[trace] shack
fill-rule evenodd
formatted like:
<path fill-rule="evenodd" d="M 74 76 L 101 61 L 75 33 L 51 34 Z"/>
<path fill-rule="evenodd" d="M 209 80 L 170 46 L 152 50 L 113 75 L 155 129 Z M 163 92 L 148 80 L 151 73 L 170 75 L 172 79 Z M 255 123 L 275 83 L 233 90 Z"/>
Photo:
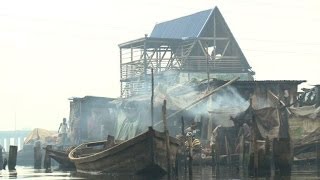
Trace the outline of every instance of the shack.
<path fill-rule="evenodd" d="M 70 136 L 73 142 L 104 139 L 107 135 L 111 135 L 120 140 L 130 139 L 142 132 L 146 131 L 148 126 L 152 126 L 157 130 L 163 131 L 162 114 L 161 108 L 164 100 L 168 103 L 166 114 L 170 136 L 177 136 L 185 133 L 184 129 L 195 123 L 196 127 L 195 133 L 202 143 L 202 147 L 209 148 L 212 140 L 213 130 L 217 127 L 222 128 L 217 132 L 215 149 L 218 154 L 216 161 L 220 162 L 220 154 L 229 157 L 227 163 L 231 163 L 231 154 L 239 154 L 237 148 L 240 143 L 239 133 L 244 124 L 248 122 L 254 139 L 250 139 L 252 148 L 249 160 L 251 165 L 246 163 L 245 167 L 253 167 L 256 176 L 261 159 L 258 153 L 269 154 L 269 139 L 274 140 L 272 146 L 277 164 L 285 162 L 285 168 L 289 169 L 290 150 L 291 142 L 289 124 L 289 107 L 297 107 L 299 95 L 297 91 L 298 87 L 305 80 L 262 80 L 258 81 L 253 78 L 255 74 L 218 8 L 214 8 L 206 10 L 157 24 L 150 35 L 145 35 L 144 37 L 119 44 L 120 56 L 120 98 L 116 99 L 87 96 L 83 98 L 72 98 L 70 102 Z M 259 151 L 258 142 L 264 145 L 265 151 Z M 309 94 L 307 99 L 313 100 Z M 243 155 L 240 159 L 245 159 Z"/>
<path fill-rule="evenodd" d="M 114 130 L 116 125 L 115 118 L 115 114 L 113 113 L 114 105 L 110 103 L 115 99 L 110 98 L 90 96 L 86 96 L 82 98 L 78 98 L 74 97 L 69 99 L 70 101 L 70 105 L 69 124 L 70 130 L 68 136 L 70 140 L 71 144 L 79 144 L 80 142 L 89 141 L 100 140 L 105 138 L 109 135 L 114 135 Z"/>
<path fill-rule="evenodd" d="M 258 121 L 250 116 L 249 120 L 254 121 L 250 128 L 255 130 L 258 134 L 252 142 L 264 141 L 269 138 L 285 138 L 285 143 L 274 141 L 281 147 L 290 141 L 290 132 L 287 112 L 290 106 L 297 107 L 298 87 L 305 80 L 266 80 L 258 81 L 253 78 L 255 74 L 223 17 L 219 9 L 215 8 L 199 12 L 157 24 L 150 35 L 145 34 L 145 37 L 119 44 L 120 54 L 120 94 L 124 99 L 120 100 L 132 113 L 138 115 L 139 119 L 132 121 L 128 129 L 136 129 L 130 136 L 124 134 L 120 137 L 129 138 L 144 129 L 139 121 L 145 126 L 153 124 L 156 129 L 161 130 L 161 121 L 162 117 L 161 110 L 161 104 L 165 98 L 167 102 L 167 115 L 170 135 L 175 136 L 183 133 L 182 124 L 182 118 L 186 128 L 195 122 L 197 126 L 197 135 L 205 147 L 208 146 L 213 129 L 219 126 L 225 129 L 223 137 L 218 137 L 220 154 L 232 154 L 236 152 L 239 130 L 245 121 L 239 119 L 239 114 L 250 114 L 250 108 L 262 114 Z M 209 96 L 206 94 L 238 76 L 237 81 Z M 264 118 L 263 114 L 270 114 Z"/>

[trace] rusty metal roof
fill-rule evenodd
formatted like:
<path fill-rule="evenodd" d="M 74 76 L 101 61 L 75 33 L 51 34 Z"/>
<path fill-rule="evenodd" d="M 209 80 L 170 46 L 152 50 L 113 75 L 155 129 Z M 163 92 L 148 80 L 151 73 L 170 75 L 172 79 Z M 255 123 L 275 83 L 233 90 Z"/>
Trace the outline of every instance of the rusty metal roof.
<path fill-rule="evenodd" d="M 172 20 L 157 24 L 154 28 L 150 36 L 150 37 L 163 38 L 172 38 L 177 39 L 195 37 L 199 37 L 200 34 L 207 21 L 212 13 L 214 9 L 211 9 L 203 11 L 197 13 L 182 17 Z"/>

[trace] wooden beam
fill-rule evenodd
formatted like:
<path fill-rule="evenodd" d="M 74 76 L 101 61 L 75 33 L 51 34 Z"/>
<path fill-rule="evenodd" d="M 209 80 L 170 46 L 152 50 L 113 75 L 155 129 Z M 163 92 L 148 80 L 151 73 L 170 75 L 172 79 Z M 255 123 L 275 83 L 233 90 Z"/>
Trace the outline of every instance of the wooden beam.
<path fill-rule="evenodd" d="M 268 93 L 279 102 L 280 102 L 281 105 L 286 108 L 286 109 L 290 116 L 292 114 L 290 110 L 287 108 L 285 103 L 281 100 L 280 99 L 279 97 L 275 95 L 272 91 L 268 90 Z"/>
<path fill-rule="evenodd" d="M 166 118 L 169 119 L 170 119 L 174 117 L 178 114 L 185 110 L 188 110 L 189 109 L 200 102 L 208 97 L 213 94 L 217 92 L 227 86 L 238 80 L 241 77 L 237 77 L 233 79 L 219 87 L 211 91 L 202 97 L 196 100 L 180 110 L 175 112 L 176 113 L 173 113 Z M 160 125 L 158 124 L 160 123 L 156 124 L 154 125 Z"/>
<path fill-rule="evenodd" d="M 200 37 L 196 39 L 200 40 L 230 40 L 230 38 L 228 37 Z"/>

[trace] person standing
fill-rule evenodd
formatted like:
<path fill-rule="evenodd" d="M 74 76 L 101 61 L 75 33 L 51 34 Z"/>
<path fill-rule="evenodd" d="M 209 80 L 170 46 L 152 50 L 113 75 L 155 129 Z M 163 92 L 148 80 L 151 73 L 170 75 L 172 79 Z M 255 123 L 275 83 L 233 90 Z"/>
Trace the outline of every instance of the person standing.
<path fill-rule="evenodd" d="M 62 145 L 65 146 L 66 144 L 67 138 L 67 134 L 68 126 L 66 122 L 66 118 L 63 118 L 63 122 L 61 123 L 60 124 L 58 131 L 58 132 L 61 137 L 62 141 Z"/>

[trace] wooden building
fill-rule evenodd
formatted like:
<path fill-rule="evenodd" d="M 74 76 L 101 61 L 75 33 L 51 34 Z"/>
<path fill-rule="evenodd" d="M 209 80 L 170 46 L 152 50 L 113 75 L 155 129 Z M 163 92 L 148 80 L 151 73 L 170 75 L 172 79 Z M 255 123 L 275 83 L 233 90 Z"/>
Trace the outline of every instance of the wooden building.
<path fill-rule="evenodd" d="M 143 102 L 147 107 L 150 105 L 151 89 L 151 74 L 153 68 L 154 81 L 155 87 L 160 87 L 165 89 L 161 95 L 167 98 L 168 113 L 173 112 L 184 108 L 184 106 L 202 96 L 208 89 L 212 89 L 217 87 L 236 77 L 240 77 L 240 79 L 232 85 L 239 97 L 243 99 L 247 104 L 241 106 L 248 106 L 249 101 L 249 97 L 253 97 L 253 107 L 257 109 L 268 106 L 275 106 L 274 99 L 269 92 L 271 92 L 278 97 L 282 97 L 286 91 L 289 96 L 289 100 L 292 104 L 297 98 L 297 86 L 306 81 L 254 81 L 254 73 L 231 31 L 217 6 L 215 8 L 199 12 L 157 24 L 149 36 L 119 44 L 120 52 L 120 67 L 121 97 L 131 99 L 133 96 L 134 101 Z M 213 121 L 221 123 L 225 126 L 229 127 L 233 126 L 230 116 L 237 112 L 233 110 L 232 104 L 224 113 L 214 114 L 210 114 L 207 109 L 202 107 L 200 111 L 198 105 L 180 114 L 169 121 L 172 135 L 176 134 L 178 126 L 181 116 L 184 116 L 187 124 L 195 119 L 203 121 L 201 129 L 207 128 L 206 133 L 201 135 L 203 139 L 207 138 L 214 127 Z M 192 97 L 183 90 L 175 92 L 168 92 L 175 86 L 179 84 L 187 90 L 193 82 L 194 93 Z M 161 98 L 154 101 L 156 102 L 155 109 L 161 107 Z M 217 93 L 210 97 L 213 104 L 217 103 L 214 98 L 221 95 Z M 147 108 L 148 110 L 143 117 L 149 117 L 151 109 Z M 173 103 L 169 102 L 171 97 Z M 155 99 L 159 95 L 155 94 Z M 228 100 L 224 100 L 227 104 Z"/>
<path fill-rule="evenodd" d="M 253 80 L 254 73 L 251 68 L 218 8 L 214 8 L 186 16 L 157 24 L 149 36 L 123 43 L 119 45 L 120 51 L 120 70 L 121 92 L 121 97 L 127 97 L 150 92 L 151 77 L 151 69 L 154 69 L 155 84 L 166 82 L 169 85 L 188 81 L 195 78 L 199 80 L 215 78 L 229 80 L 236 76 L 240 76 L 241 80 Z"/>

